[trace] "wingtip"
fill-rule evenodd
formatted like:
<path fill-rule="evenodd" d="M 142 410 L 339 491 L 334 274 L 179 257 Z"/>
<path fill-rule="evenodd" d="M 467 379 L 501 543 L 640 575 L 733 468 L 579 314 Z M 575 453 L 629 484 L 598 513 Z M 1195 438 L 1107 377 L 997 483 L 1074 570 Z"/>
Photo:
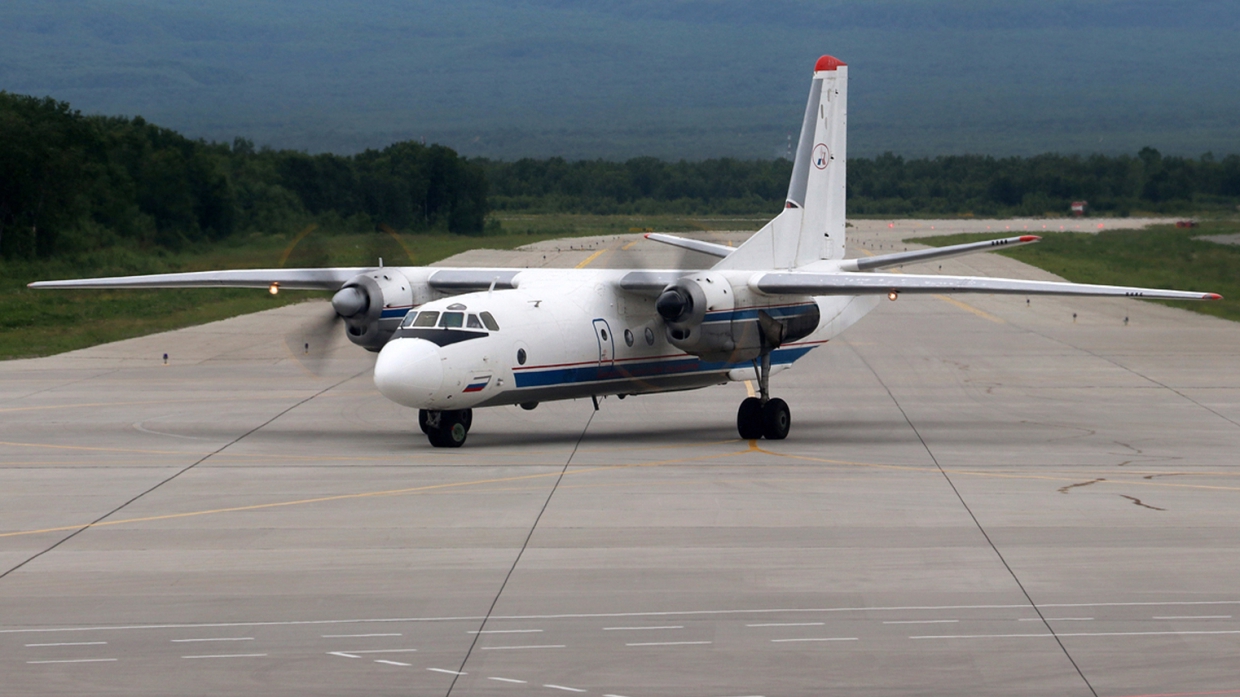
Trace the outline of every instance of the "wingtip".
<path fill-rule="evenodd" d="M 1221 300 L 1224 298 L 1220 294 L 1214 293 L 1207 293 L 1203 295 L 1202 299 L 1207 300 Z"/>
<path fill-rule="evenodd" d="M 1019 237 L 1019 241 L 1023 243 L 1040 241 L 1042 238 L 1036 235 L 1023 235 Z"/>
<path fill-rule="evenodd" d="M 651 233 L 645 233 L 644 235 L 643 233 L 643 238 L 647 239 L 651 239 L 650 238 Z"/>

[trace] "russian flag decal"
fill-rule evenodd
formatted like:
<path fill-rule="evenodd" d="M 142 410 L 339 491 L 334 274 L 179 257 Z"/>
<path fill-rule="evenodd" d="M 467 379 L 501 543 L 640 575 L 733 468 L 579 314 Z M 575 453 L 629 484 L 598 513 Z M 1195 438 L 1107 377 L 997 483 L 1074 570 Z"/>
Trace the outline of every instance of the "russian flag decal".
<path fill-rule="evenodd" d="M 476 377 L 472 379 L 463 391 L 465 393 L 478 392 L 483 390 L 489 382 L 491 376 L 485 376 L 483 377 Z"/>

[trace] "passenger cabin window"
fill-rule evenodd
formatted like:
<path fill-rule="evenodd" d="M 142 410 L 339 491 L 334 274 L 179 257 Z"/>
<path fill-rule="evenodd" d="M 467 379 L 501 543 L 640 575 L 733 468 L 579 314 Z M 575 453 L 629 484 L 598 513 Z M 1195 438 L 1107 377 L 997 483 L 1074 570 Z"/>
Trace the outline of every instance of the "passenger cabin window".
<path fill-rule="evenodd" d="M 462 328 L 464 321 L 464 312 L 444 312 L 439 323 L 439 327 L 444 328 Z"/>
<path fill-rule="evenodd" d="M 418 327 L 434 327 L 436 324 L 439 317 L 439 312 L 435 311 L 424 311 L 419 313 L 416 319 L 411 326 Z"/>
<path fill-rule="evenodd" d="M 470 329 L 482 329 L 483 327 L 482 323 L 479 320 L 477 315 L 471 313 L 467 316 L 466 327 Z"/>
<path fill-rule="evenodd" d="M 491 314 L 491 313 L 483 311 L 479 315 L 486 328 L 491 331 L 498 331 L 499 327 L 497 323 Z"/>

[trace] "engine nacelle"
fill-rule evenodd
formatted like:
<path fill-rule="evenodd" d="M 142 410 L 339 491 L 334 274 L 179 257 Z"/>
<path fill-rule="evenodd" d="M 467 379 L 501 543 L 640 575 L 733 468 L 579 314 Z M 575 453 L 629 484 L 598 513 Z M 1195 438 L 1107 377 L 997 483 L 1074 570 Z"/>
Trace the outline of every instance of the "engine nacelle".
<path fill-rule="evenodd" d="M 667 341 L 677 348 L 710 360 L 747 360 L 753 356 L 733 358 L 742 344 L 733 332 L 732 311 L 735 306 L 735 293 L 729 281 L 721 274 L 704 271 L 680 279 L 663 290 L 655 303 L 656 311 L 664 319 Z"/>
<path fill-rule="evenodd" d="M 427 301 L 429 297 L 416 299 L 414 289 L 406 277 L 395 269 L 379 268 L 359 275 L 348 281 L 332 298 L 332 305 L 337 314 L 344 319 L 347 335 L 350 341 L 371 351 L 378 351 L 391 337 L 410 308 Z"/>

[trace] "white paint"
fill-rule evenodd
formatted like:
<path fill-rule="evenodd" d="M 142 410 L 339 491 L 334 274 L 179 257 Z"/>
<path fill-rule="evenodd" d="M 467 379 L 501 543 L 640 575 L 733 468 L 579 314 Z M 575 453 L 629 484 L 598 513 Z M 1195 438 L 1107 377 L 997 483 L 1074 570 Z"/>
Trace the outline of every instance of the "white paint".
<path fill-rule="evenodd" d="M 929 624 L 952 623 L 957 623 L 960 621 L 956 619 L 942 619 L 938 620 L 911 620 L 889 621 L 883 621 L 883 624 L 899 625 L 900 624 Z"/>
<path fill-rule="evenodd" d="M 373 662 L 379 663 L 396 666 L 405 667 L 410 667 L 411 664 L 388 660 L 382 659 L 377 659 Z"/>
<path fill-rule="evenodd" d="M 252 637 L 228 637 L 226 638 L 204 638 L 174 639 L 170 641 L 173 643 L 184 643 L 207 642 L 236 641 L 250 641 L 255 639 Z"/>
<path fill-rule="evenodd" d="M 361 650 L 351 650 L 347 653 L 356 654 L 368 654 L 391 653 L 402 653 L 417 652 L 417 649 L 408 648 L 406 649 L 383 649 Z"/>
<path fill-rule="evenodd" d="M 524 646 L 503 646 L 481 647 L 481 650 L 507 650 L 530 649 L 540 649 L 565 648 L 565 645 L 526 645 Z"/>
<path fill-rule="evenodd" d="M 644 630 L 665 630 L 684 629 L 683 625 L 675 625 L 673 626 L 641 626 L 619 627 L 604 627 L 602 631 Z"/>
<path fill-rule="evenodd" d="M 491 680 L 517 684 L 526 684 L 527 681 L 520 680 L 501 677 L 490 677 L 487 679 Z"/>
<path fill-rule="evenodd" d="M 1183 620 L 1206 619 L 1231 619 L 1232 615 L 1209 615 L 1205 616 L 1156 616 L 1152 618 L 1155 620 Z"/>
<path fill-rule="evenodd" d="M 626 646 L 631 647 L 664 646 L 695 645 L 706 645 L 714 643 L 710 641 L 682 641 L 680 642 L 653 642 L 631 643 L 626 643 Z"/>
<path fill-rule="evenodd" d="M 105 645 L 107 645 L 107 641 L 98 641 L 96 642 L 73 642 L 51 643 L 47 643 L 25 644 L 25 647 L 48 647 L 71 646 Z"/>
<path fill-rule="evenodd" d="M 996 638 L 1056 637 L 1110 637 L 1133 636 L 1163 636 L 1186 635 L 1235 635 L 1240 634 L 1240 630 L 1216 630 L 1214 631 L 1165 631 L 1070 633 L 1010 634 L 974 635 L 911 636 L 910 639 L 963 639 Z"/>
<path fill-rule="evenodd" d="M 467 675 L 467 672 L 462 672 L 445 669 L 433 668 L 427 668 L 428 671 L 448 674 L 457 675 Z"/>
<path fill-rule="evenodd" d="M 327 652 L 331 655 L 355 659 L 361 656 L 344 652 Z"/>
<path fill-rule="evenodd" d="M 469 634 L 508 634 L 531 633 L 540 633 L 545 630 L 539 629 L 515 629 L 513 630 L 478 630 L 466 632 Z"/>
<path fill-rule="evenodd" d="M 1049 617 L 1044 620 L 1048 622 L 1054 621 L 1058 622 L 1067 621 L 1092 621 L 1095 619 L 1091 617 L 1075 617 L 1053 618 Z M 1017 621 L 1025 621 L 1040 622 L 1044 621 L 1043 618 L 1021 618 Z"/>
<path fill-rule="evenodd" d="M 359 638 L 382 637 L 399 637 L 403 635 L 400 633 L 374 633 L 370 634 L 345 634 L 325 635 L 321 635 L 322 638 Z"/>
<path fill-rule="evenodd" d="M 798 638 L 776 639 L 771 640 L 772 643 L 816 642 L 851 641 L 858 641 L 858 637 L 816 637 L 814 638 Z"/>
<path fill-rule="evenodd" d="M 111 658 L 98 658 L 96 659 L 81 659 L 59 660 L 49 660 L 27 661 L 26 664 L 48 664 L 71 663 L 85 663 L 108 662 L 115 662 L 119 659 Z"/>
<path fill-rule="evenodd" d="M 183 659 L 200 659 L 223 658 L 240 658 L 261 657 L 265 657 L 269 654 L 261 653 L 257 653 L 253 654 L 236 654 L 198 655 L 182 656 Z"/>
<path fill-rule="evenodd" d="M 811 626 L 823 626 L 825 622 L 802 622 L 798 623 L 770 623 L 748 624 L 745 626 L 750 628 L 773 627 L 788 627 Z"/>
<path fill-rule="evenodd" d="M 552 684 L 544 684 L 543 687 L 559 690 L 578 693 L 583 693 L 587 690 L 582 689 L 563 686 Z"/>

